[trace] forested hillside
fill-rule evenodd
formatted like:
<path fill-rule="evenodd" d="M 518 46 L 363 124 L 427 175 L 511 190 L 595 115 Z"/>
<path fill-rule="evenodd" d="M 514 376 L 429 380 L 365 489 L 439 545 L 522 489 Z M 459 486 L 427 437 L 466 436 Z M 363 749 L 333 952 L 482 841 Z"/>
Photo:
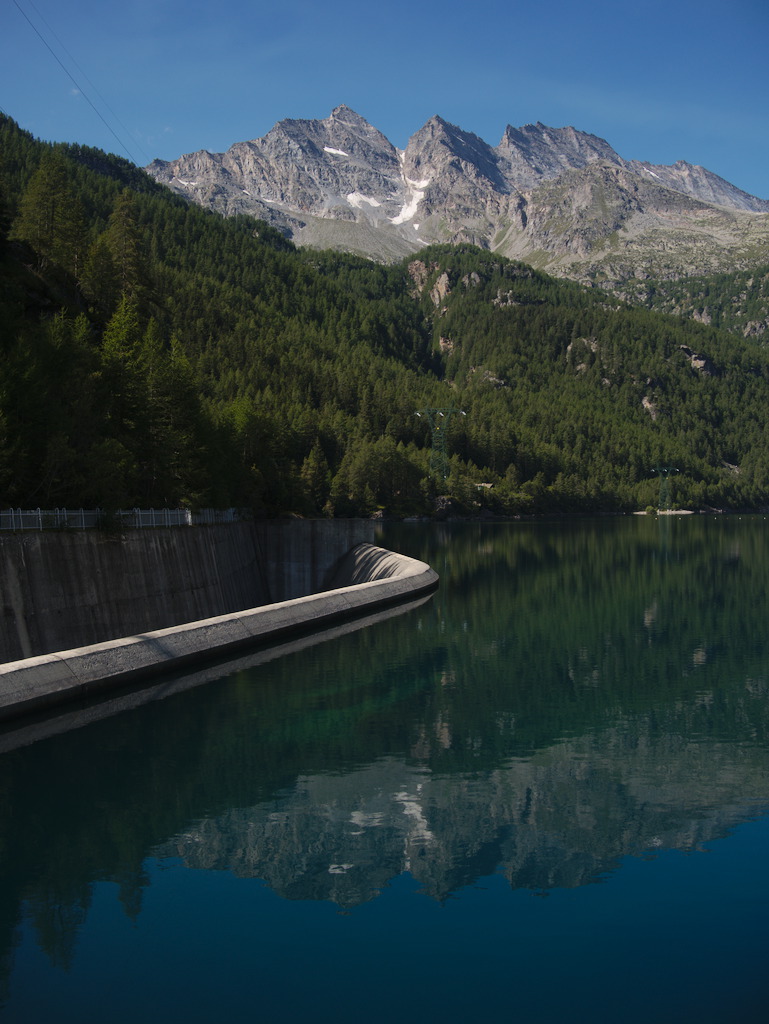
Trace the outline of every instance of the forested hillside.
<path fill-rule="evenodd" d="M 725 329 L 741 336 L 761 341 L 769 341 L 769 266 L 761 265 L 752 269 L 702 277 L 685 278 L 678 280 L 628 282 L 625 287 L 626 296 L 636 303 L 658 311 L 672 313 Z"/>
<path fill-rule="evenodd" d="M 563 282 L 473 247 L 432 247 L 398 265 L 384 266 L 339 253 L 298 251 L 277 232 L 250 217 L 227 219 L 189 205 L 119 158 L 89 148 L 40 144 L 7 118 L 0 119 L 0 346 L 0 506 L 238 505 L 271 514 L 290 512 L 308 515 L 433 514 L 439 508 L 460 512 L 627 511 L 658 503 L 657 467 L 672 467 L 672 499 L 682 506 L 748 508 L 769 505 L 769 355 L 763 346 L 702 324 L 625 305 L 605 294 Z"/>

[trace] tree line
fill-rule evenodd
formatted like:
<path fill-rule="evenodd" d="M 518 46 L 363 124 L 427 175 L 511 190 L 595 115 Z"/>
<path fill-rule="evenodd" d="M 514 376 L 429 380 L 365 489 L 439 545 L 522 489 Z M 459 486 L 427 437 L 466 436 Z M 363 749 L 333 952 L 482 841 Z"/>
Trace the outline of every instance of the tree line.
<path fill-rule="evenodd" d="M 692 320 L 661 314 L 469 246 L 436 246 L 388 267 L 338 252 L 298 250 L 272 227 L 246 216 L 227 219 L 185 203 L 124 159 L 86 147 L 44 144 L 3 116 L 0 120 L 0 231 L 2 350 L 0 373 L 0 501 L 6 505 L 204 505 L 249 507 L 259 514 L 430 516 L 440 507 L 464 514 L 626 511 L 657 504 L 656 466 L 675 466 L 672 500 L 693 507 L 757 508 L 769 503 L 769 458 L 765 452 L 769 366 L 764 346 Z M 442 436 L 445 476 L 432 457 L 434 434 L 418 409 L 457 409 Z"/>

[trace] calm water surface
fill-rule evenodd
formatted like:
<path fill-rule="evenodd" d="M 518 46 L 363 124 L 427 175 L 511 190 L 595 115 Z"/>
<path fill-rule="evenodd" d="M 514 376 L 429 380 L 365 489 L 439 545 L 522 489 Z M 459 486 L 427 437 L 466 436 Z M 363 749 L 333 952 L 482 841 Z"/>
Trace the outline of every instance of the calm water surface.
<path fill-rule="evenodd" d="M 205 684 L 63 732 L 5 730 L 0 746 L 0 1018 L 14 1022 L 444 1022 L 503 1019 L 524 1022 L 764 1022 L 769 991 L 769 522 L 763 518 L 628 519 L 595 522 L 388 527 L 379 542 L 429 561 L 441 575 L 440 590 L 421 607 L 272 660 L 218 669 Z"/>

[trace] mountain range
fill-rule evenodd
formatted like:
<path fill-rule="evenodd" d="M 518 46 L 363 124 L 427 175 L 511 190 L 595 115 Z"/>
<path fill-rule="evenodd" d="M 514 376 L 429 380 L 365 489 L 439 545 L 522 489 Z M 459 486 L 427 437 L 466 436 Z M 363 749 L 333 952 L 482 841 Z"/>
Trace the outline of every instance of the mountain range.
<path fill-rule="evenodd" d="M 749 195 L 707 169 L 681 160 L 669 166 L 624 159 L 605 140 L 572 127 L 552 128 L 539 123 L 506 128 L 497 147 L 435 115 L 400 150 L 366 120 L 347 106 L 338 106 L 325 120 L 281 120 L 263 138 L 236 143 L 224 154 L 202 150 L 171 161 L 154 160 L 146 169 L 153 177 L 194 202 L 227 215 L 247 213 L 272 224 L 299 245 L 348 251 L 384 261 L 398 259 L 435 242 L 471 243 L 562 276 L 614 286 L 630 279 L 668 279 L 748 268 L 769 262 L 769 201 Z"/>
<path fill-rule="evenodd" d="M 3 326 L 3 358 L 0 362 L 0 491 L 14 507 L 247 507 L 259 514 L 327 516 L 518 515 L 545 512 L 626 512 L 673 503 L 696 509 L 767 509 L 769 505 L 769 334 L 769 266 L 706 278 L 627 280 L 624 292 L 646 291 L 635 305 L 471 244 L 434 244 L 389 264 L 331 250 L 297 249 L 280 231 L 249 216 L 222 217 L 180 197 L 121 157 L 76 144 L 44 144 L 0 113 L 0 322 Z M 423 201 L 395 208 L 388 226 L 421 232 Z M 664 497 L 652 468 L 666 466 L 679 470 Z M 766 214 L 718 206 L 710 210 L 760 221 Z M 420 412 L 462 410 L 441 424 Z M 412 148 L 408 178 L 419 183 L 418 151 Z M 358 222 L 315 217 L 314 223 L 362 228 Z M 703 202 L 658 186 L 673 202 Z M 602 159 L 587 164 L 607 174 L 614 166 Z M 556 188 L 574 169 L 537 187 Z M 327 147 L 350 153 L 334 137 Z"/>

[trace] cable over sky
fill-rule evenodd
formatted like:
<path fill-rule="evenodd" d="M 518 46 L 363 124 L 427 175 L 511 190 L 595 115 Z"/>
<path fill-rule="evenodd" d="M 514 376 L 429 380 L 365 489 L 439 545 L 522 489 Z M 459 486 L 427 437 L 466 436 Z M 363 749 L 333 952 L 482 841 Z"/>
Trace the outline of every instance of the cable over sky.
<path fill-rule="evenodd" d="M 224 7 L 194 0 L 131 0 L 111 5 L 99 0 L 5 0 L 0 29 L 0 106 L 24 128 L 46 140 L 79 142 L 123 154 L 142 164 L 202 149 L 221 152 L 234 143 L 262 136 L 283 118 L 324 118 L 340 103 L 352 107 L 400 147 L 435 113 L 496 146 L 506 127 L 540 121 L 555 128 L 568 125 L 604 138 L 625 158 L 668 164 L 680 159 L 705 166 L 747 192 L 769 199 L 769 65 L 765 53 L 769 30 L 769 5 L 759 0 L 651 0 L 641 6 L 608 2 L 490 0 L 482 6 L 431 0 L 416 5 L 400 0 L 384 5 L 348 0 L 286 0 L 279 5 L 258 0 L 233 0 Z"/>

